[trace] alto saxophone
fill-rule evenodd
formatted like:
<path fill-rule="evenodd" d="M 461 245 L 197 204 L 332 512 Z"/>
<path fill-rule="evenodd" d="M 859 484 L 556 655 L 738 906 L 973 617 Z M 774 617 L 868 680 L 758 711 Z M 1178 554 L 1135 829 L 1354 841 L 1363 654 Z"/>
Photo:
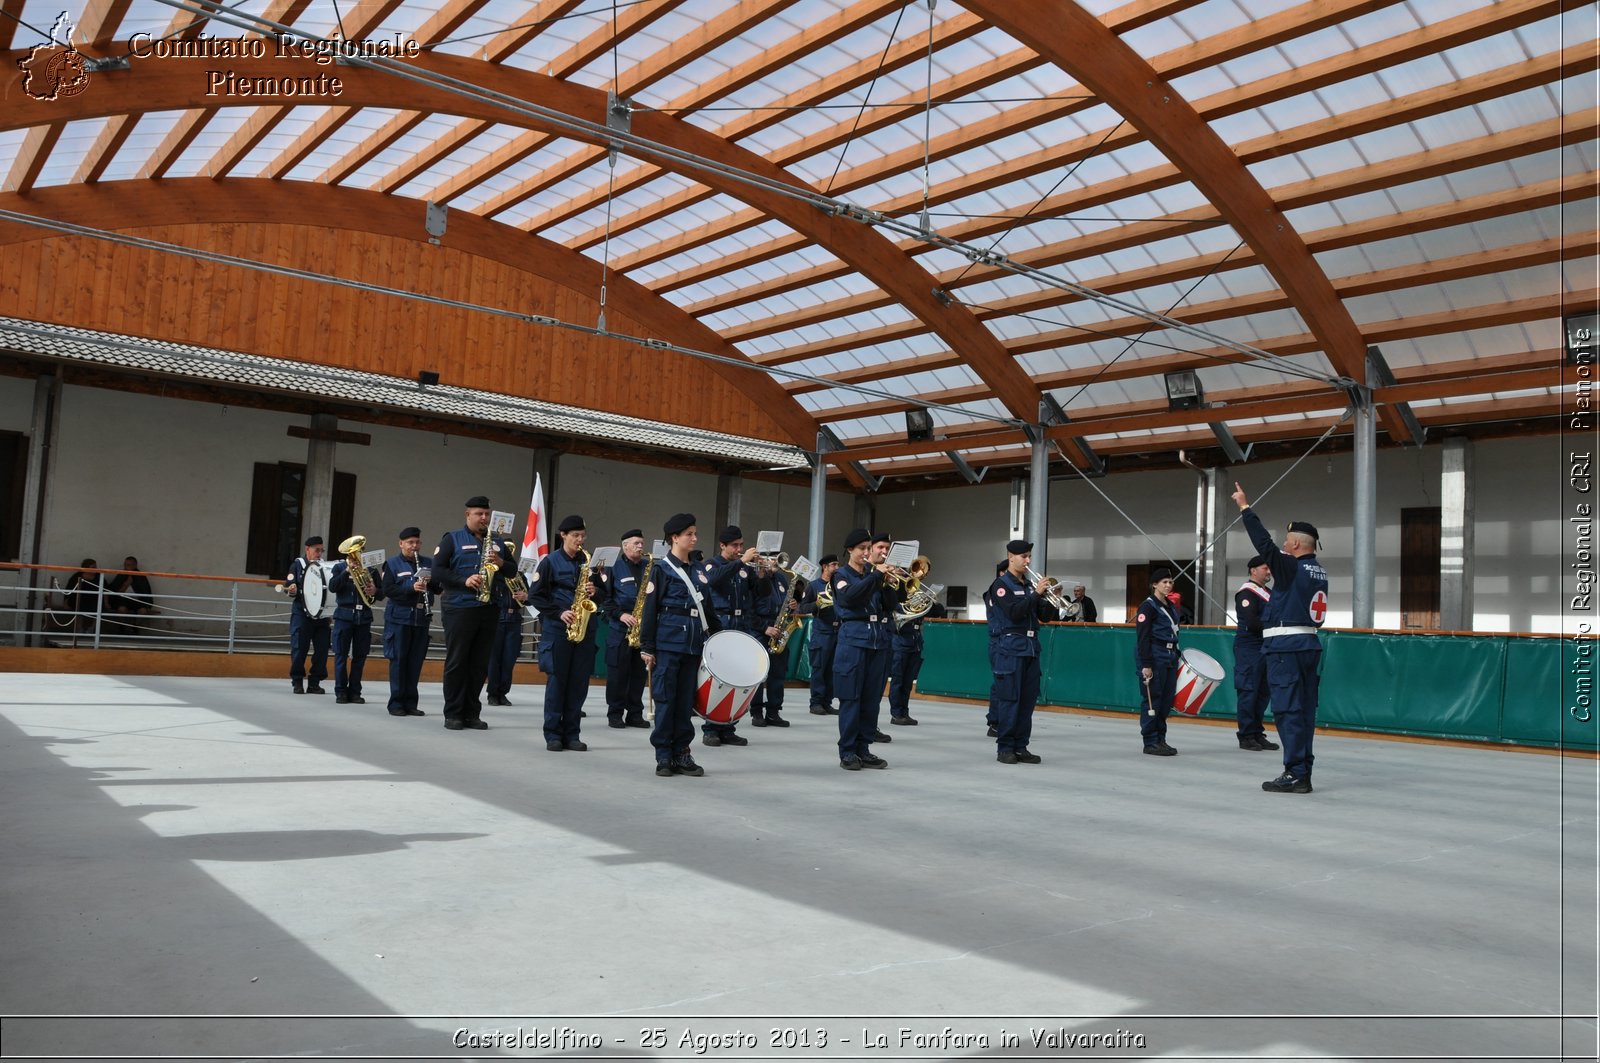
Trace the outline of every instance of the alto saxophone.
<path fill-rule="evenodd" d="M 578 570 L 573 602 L 571 608 L 575 615 L 574 620 L 568 625 L 566 633 L 568 641 L 577 643 L 585 640 L 590 619 L 596 611 L 596 606 L 587 590 L 590 579 L 590 553 L 583 550 L 583 562 Z"/>
<path fill-rule="evenodd" d="M 364 535 L 351 535 L 338 546 L 338 552 L 347 558 L 347 570 L 358 596 L 367 607 L 371 609 L 378 597 L 378 590 L 370 573 L 361 560 L 361 553 L 367 544 Z"/>
<path fill-rule="evenodd" d="M 641 648 L 642 630 L 642 613 L 649 588 L 649 575 L 654 558 L 648 553 L 643 558 L 639 580 L 639 588 L 632 613 L 635 618 L 635 624 L 628 630 L 627 641 L 630 648 L 637 649 Z"/>
<path fill-rule="evenodd" d="M 480 603 L 487 604 L 492 600 L 494 580 L 499 569 L 498 552 L 486 528 L 480 550 L 480 563 L 478 573 L 481 578 L 481 584 L 477 594 L 477 599 Z"/>
<path fill-rule="evenodd" d="M 794 571 L 787 569 L 781 569 L 788 577 L 788 586 L 783 604 L 773 624 L 778 630 L 778 634 L 771 637 L 769 641 L 769 652 L 776 654 L 784 651 L 791 636 L 801 625 L 801 620 L 796 614 L 799 579 Z"/>

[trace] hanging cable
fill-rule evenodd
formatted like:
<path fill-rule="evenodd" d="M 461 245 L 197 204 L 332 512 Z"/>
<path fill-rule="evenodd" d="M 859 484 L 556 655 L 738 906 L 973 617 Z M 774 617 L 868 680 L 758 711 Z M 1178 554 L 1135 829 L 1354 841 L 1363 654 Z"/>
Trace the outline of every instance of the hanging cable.
<path fill-rule="evenodd" d="M 923 201 L 920 222 L 923 230 L 929 230 L 931 226 L 929 217 L 931 169 L 931 121 L 933 97 L 934 43 L 934 10 L 937 0 L 926 0 L 928 11 L 928 48 L 927 53 L 923 148 L 924 154 L 922 179 Z"/>
<path fill-rule="evenodd" d="M 841 146 L 834 170 L 823 190 L 824 195 L 830 192 L 843 164 L 849 145 L 852 143 L 871 95 L 872 90 L 882 71 L 894 42 L 902 18 L 911 0 L 907 1 L 898 12 L 873 75 L 866 87 L 849 135 Z"/>
<path fill-rule="evenodd" d="M 607 143 L 607 192 L 605 202 L 605 225 L 600 257 L 601 271 L 597 325 L 602 330 L 606 328 L 607 293 L 609 272 L 609 240 L 611 232 L 615 191 L 615 174 L 619 148 L 614 140 Z M 611 36 L 612 86 L 608 103 L 611 111 L 608 115 L 608 123 L 614 120 L 619 110 L 627 107 L 622 97 L 617 49 L 618 44 L 617 6 L 614 0 L 611 7 Z"/>

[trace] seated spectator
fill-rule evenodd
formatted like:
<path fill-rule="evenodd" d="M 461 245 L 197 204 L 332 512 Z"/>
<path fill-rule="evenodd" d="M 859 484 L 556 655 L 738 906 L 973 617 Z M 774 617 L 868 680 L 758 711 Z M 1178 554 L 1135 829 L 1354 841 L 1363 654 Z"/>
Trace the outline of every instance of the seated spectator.
<path fill-rule="evenodd" d="M 94 625 L 94 614 L 99 606 L 103 585 L 103 577 L 97 572 L 98 562 L 91 558 L 84 558 L 80 564 L 80 569 L 69 576 L 63 591 L 68 609 L 76 614 L 76 627 L 80 630 L 91 630 Z"/>
<path fill-rule="evenodd" d="M 138 571 L 139 565 L 136 557 L 127 556 L 123 563 L 124 573 L 112 577 L 109 587 L 108 607 L 110 611 L 123 614 L 152 615 L 155 611 L 152 589 L 147 577 Z"/>

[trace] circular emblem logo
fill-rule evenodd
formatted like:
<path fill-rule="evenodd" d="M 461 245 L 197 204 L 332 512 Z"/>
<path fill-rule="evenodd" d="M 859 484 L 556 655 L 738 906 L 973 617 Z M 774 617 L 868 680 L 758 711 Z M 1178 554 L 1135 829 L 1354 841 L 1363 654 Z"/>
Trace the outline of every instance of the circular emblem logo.
<path fill-rule="evenodd" d="M 646 589 L 647 594 L 654 592 L 655 588 L 654 580 L 647 582 Z"/>
<path fill-rule="evenodd" d="M 1002 587 L 998 587 L 995 592 L 997 596 L 1004 597 L 1007 593 L 1006 588 Z"/>
<path fill-rule="evenodd" d="M 1327 611 L 1327 593 L 1319 589 L 1312 598 L 1309 607 L 1310 616 L 1314 623 L 1320 624 L 1324 622 Z"/>
<path fill-rule="evenodd" d="M 1141 623 L 1145 622 L 1146 616 L 1144 613 L 1140 612 L 1137 616 L 1136 622 Z"/>

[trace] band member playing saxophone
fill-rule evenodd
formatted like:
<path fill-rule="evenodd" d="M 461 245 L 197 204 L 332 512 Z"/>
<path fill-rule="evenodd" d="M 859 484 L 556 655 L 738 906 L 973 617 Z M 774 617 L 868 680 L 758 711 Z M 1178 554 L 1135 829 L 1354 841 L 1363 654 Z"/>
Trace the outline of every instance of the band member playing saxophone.
<path fill-rule="evenodd" d="M 589 555 L 584 549 L 587 533 L 582 516 L 572 515 L 563 519 L 558 527 L 560 546 L 541 559 L 533 578 L 530 600 L 542 619 L 538 661 L 546 677 L 544 731 L 547 751 L 586 751 L 588 747 L 580 738 L 583 707 L 596 654 L 595 633 L 589 622 L 597 607 L 593 599 L 597 590 L 589 568 Z"/>
<path fill-rule="evenodd" d="M 492 597 L 497 570 L 514 564 L 514 559 L 486 533 L 492 513 L 489 498 L 480 495 L 467 499 L 464 526 L 444 535 L 434 552 L 433 577 L 444 587 L 443 620 L 446 642 L 446 658 L 444 672 L 445 728 L 453 730 L 489 728 L 481 719 L 483 691 L 489 658 L 498 628 L 498 613 Z"/>
<path fill-rule="evenodd" d="M 643 691 L 647 676 L 640 649 L 639 613 L 649 579 L 643 530 L 631 528 L 622 535 L 620 557 L 601 578 L 601 606 L 608 623 L 606 652 L 607 680 L 606 690 L 608 723 L 613 728 L 650 728 L 644 718 Z"/>

